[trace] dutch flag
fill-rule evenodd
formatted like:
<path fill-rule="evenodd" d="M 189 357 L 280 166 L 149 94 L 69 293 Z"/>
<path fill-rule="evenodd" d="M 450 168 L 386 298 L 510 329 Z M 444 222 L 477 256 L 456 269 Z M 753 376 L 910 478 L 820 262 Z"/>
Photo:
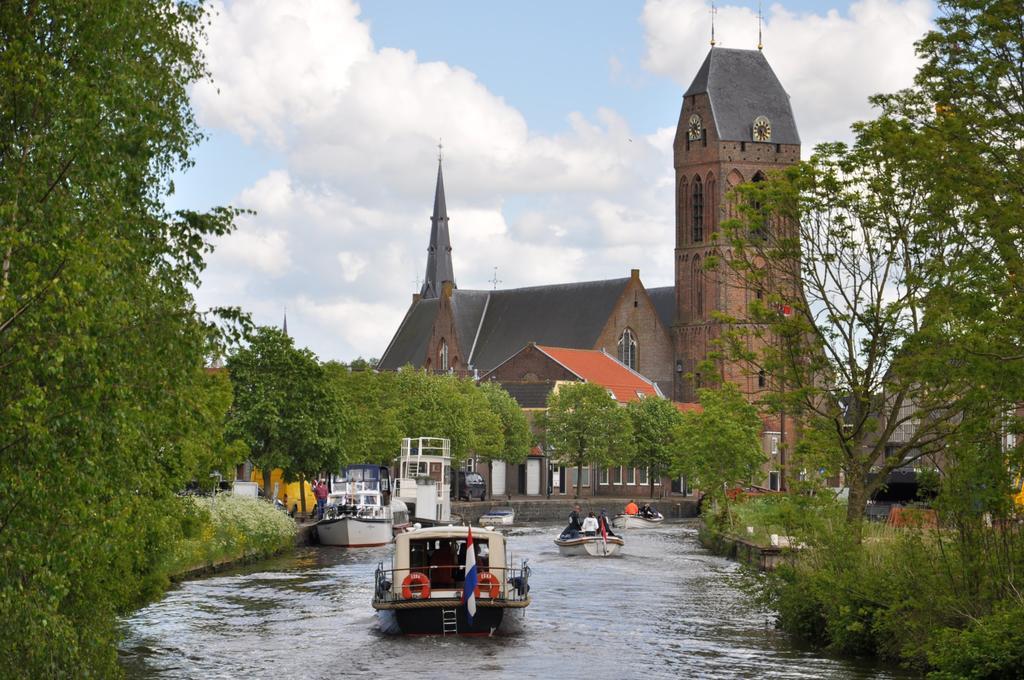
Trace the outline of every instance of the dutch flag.
<path fill-rule="evenodd" d="M 466 607 L 468 624 L 472 625 L 473 618 L 476 612 L 476 601 L 475 592 L 478 582 L 478 576 L 473 543 L 472 531 L 470 525 L 468 533 L 466 546 L 465 571 L 465 577 L 463 595 L 462 600 Z"/>

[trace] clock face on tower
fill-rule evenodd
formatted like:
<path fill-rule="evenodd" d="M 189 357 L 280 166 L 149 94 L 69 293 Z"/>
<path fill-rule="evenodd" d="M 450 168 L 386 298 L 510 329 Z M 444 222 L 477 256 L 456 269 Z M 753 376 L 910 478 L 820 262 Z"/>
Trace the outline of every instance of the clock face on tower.
<path fill-rule="evenodd" d="M 752 128 L 753 138 L 755 141 L 762 142 L 768 142 L 771 138 L 771 125 L 769 120 L 764 116 L 759 116 L 754 119 Z"/>
<path fill-rule="evenodd" d="M 702 122 L 700 116 L 694 113 L 689 119 L 688 132 L 688 140 L 697 140 L 701 139 L 703 132 Z"/>

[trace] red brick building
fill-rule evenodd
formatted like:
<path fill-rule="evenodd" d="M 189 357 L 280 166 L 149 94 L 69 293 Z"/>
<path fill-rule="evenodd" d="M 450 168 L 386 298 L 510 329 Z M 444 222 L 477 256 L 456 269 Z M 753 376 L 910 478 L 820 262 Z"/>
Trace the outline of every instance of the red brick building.
<path fill-rule="evenodd" d="M 675 286 L 647 290 L 637 269 L 625 278 L 504 290 L 460 290 L 455 284 L 442 172 L 439 164 L 425 280 L 378 364 L 381 370 L 395 370 L 405 365 L 477 376 L 491 372 L 532 343 L 549 347 L 603 351 L 657 385 L 662 394 L 680 402 L 693 402 L 704 377 L 699 368 L 724 328 L 713 312 L 744 318 L 748 303 L 769 291 L 751 290 L 724 268 L 708 272 L 704 264 L 710 256 L 729 257 L 712 238 L 723 220 L 735 215 L 727 192 L 741 182 L 755 181 L 800 159 L 800 140 L 788 96 L 761 51 L 712 48 L 684 95 L 674 145 L 676 231 L 674 249 Z M 771 457 L 763 484 L 777 488 L 785 487 L 785 452 L 795 425 L 782 414 L 765 414 L 765 450 Z M 752 373 L 737 362 L 718 361 L 715 369 L 719 379 L 737 384 L 751 399 L 771 387 L 769 375 Z"/>

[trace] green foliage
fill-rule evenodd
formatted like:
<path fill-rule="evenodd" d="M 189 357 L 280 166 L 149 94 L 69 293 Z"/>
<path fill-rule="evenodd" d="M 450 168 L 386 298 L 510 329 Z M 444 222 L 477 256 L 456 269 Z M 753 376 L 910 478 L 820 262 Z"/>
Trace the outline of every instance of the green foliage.
<path fill-rule="evenodd" d="M 634 456 L 631 419 L 625 410 L 621 408 L 604 387 L 591 383 L 570 383 L 561 385 L 558 390 L 549 395 L 547 412 L 544 420 L 547 444 L 553 448 L 559 461 L 577 468 L 577 497 L 581 495 L 582 477 L 582 466 L 587 465 L 594 467 L 619 463 L 626 463 Z"/>
<path fill-rule="evenodd" d="M 478 389 L 486 399 L 490 409 L 497 415 L 501 423 L 503 439 L 503 446 L 496 459 L 513 464 L 524 462 L 530 452 L 532 437 L 526 417 L 519 405 L 511 395 L 495 383 L 486 382 L 480 384 Z"/>
<path fill-rule="evenodd" d="M 190 519 L 188 533 L 167 551 L 162 569 L 171 577 L 194 570 L 243 559 L 252 559 L 269 556 L 294 545 L 296 530 L 295 522 L 288 515 L 264 500 L 238 497 L 228 494 L 221 494 L 214 497 L 186 497 L 176 501 L 186 504 Z"/>
<path fill-rule="evenodd" d="M 336 394 L 336 398 L 345 405 L 349 426 L 341 444 L 347 460 L 354 463 L 359 462 L 389 464 L 396 456 L 403 434 L 398 419 L 398 405 L 391 392 L 393 374 L 377 374 L 368 370 L 356 370 L 335 362 L 328 362 L 324 367 L 330 387 Z"/>
<path fill-rule="evenodd" d="M 182 518 L 172 501 L 174 491 L 230 457 L 217 439 L 216 415 L 225 402 L 211 392 L 201 370 L 204 357 L 217 354 L 216 334 L 196 310 L 192 295 L 211 242 L 231 230 L 233 210 L 170 214 L 163 205 L 173 172 L 189 165 L 188 148 L 200 137 L 189 107 L 187 87 L 206 74 L 199 49 L 205 12 L 200 3 L 130 1 L 88 4 L 59 1 L 0 3 L 0 357 L 0 622 L 0 677 L 117 676 L 117 616 L 160 589 L 160 551 L 180 533 Z"/>
<path fill-rule="evenodd" d="M 760 438 L 763 426 L 755 407 L 746 400 L 735 385 L 728 383 L 717 389 L 703 389 L 699 391 L 703 413 L 690 412 L 683 414 L 675 435 L 681 454 L 672 470 L 672 474 L 684 474 L 712 498 L 725 499 L 725 487 L 748 482 L 767 458 L 761 449 Z"/>
<path fill-rule="evenodd" d="M 323 470 L 337 470 L 346 462 L 343 441 L 351 425 L 342 392 L 332 388 L 327 372 L 310 350 L 295 348 L 291 338 L 277 328 L 261 327 L 249 338 L 249 345 L 233 352 L 228 360 L 227 369 L 234 388 L 234 401 L 228 420 L 228 430 L 248 444 L 251 461 L 268 475 L 273 468 L 282 468 L 288 480 L 311 477 Z"/>
<path fill-rule="evenodd" d="M 651 487 L 666 472 L 672 468 L 679 456 L 680 448 L 675 436 L 682 421 L 682 415 L 670 401 L 659 398 L 648 398 L 630 402 L 627 406 L 627 412 L 631 418 L 635 454 L 631 462 L 634 466 L 648 467 Z"/>
<path fill-rule="evenodd" d="M 960 630 L 946 628 L 938 632 L 928 646 L 928 660 L 935 670 L 927 676 L 936 680 L 952 680 L 967 678 L 992 680 L 1024 677 L 1024 626 L 1020 625 L 1024 617 L 1024 604 L 1018 599 L 1001 605 L 993 614 L 979 618 L 966 629 Z"/>

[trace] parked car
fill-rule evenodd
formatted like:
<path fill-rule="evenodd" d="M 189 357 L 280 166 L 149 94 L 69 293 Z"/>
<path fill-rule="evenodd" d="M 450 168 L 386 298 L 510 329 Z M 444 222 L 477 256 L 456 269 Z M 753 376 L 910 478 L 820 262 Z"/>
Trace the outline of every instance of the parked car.
<path fill-rule="evenodd" d="M 464 499 L 468 501 L 475 500 L 484 500 L 486 493 L 486 483 L 483 477 L 477 472 L 472 472 L 458 471 L 456 477 L 452 490 L 452 496 L 459 500 Z"/>

